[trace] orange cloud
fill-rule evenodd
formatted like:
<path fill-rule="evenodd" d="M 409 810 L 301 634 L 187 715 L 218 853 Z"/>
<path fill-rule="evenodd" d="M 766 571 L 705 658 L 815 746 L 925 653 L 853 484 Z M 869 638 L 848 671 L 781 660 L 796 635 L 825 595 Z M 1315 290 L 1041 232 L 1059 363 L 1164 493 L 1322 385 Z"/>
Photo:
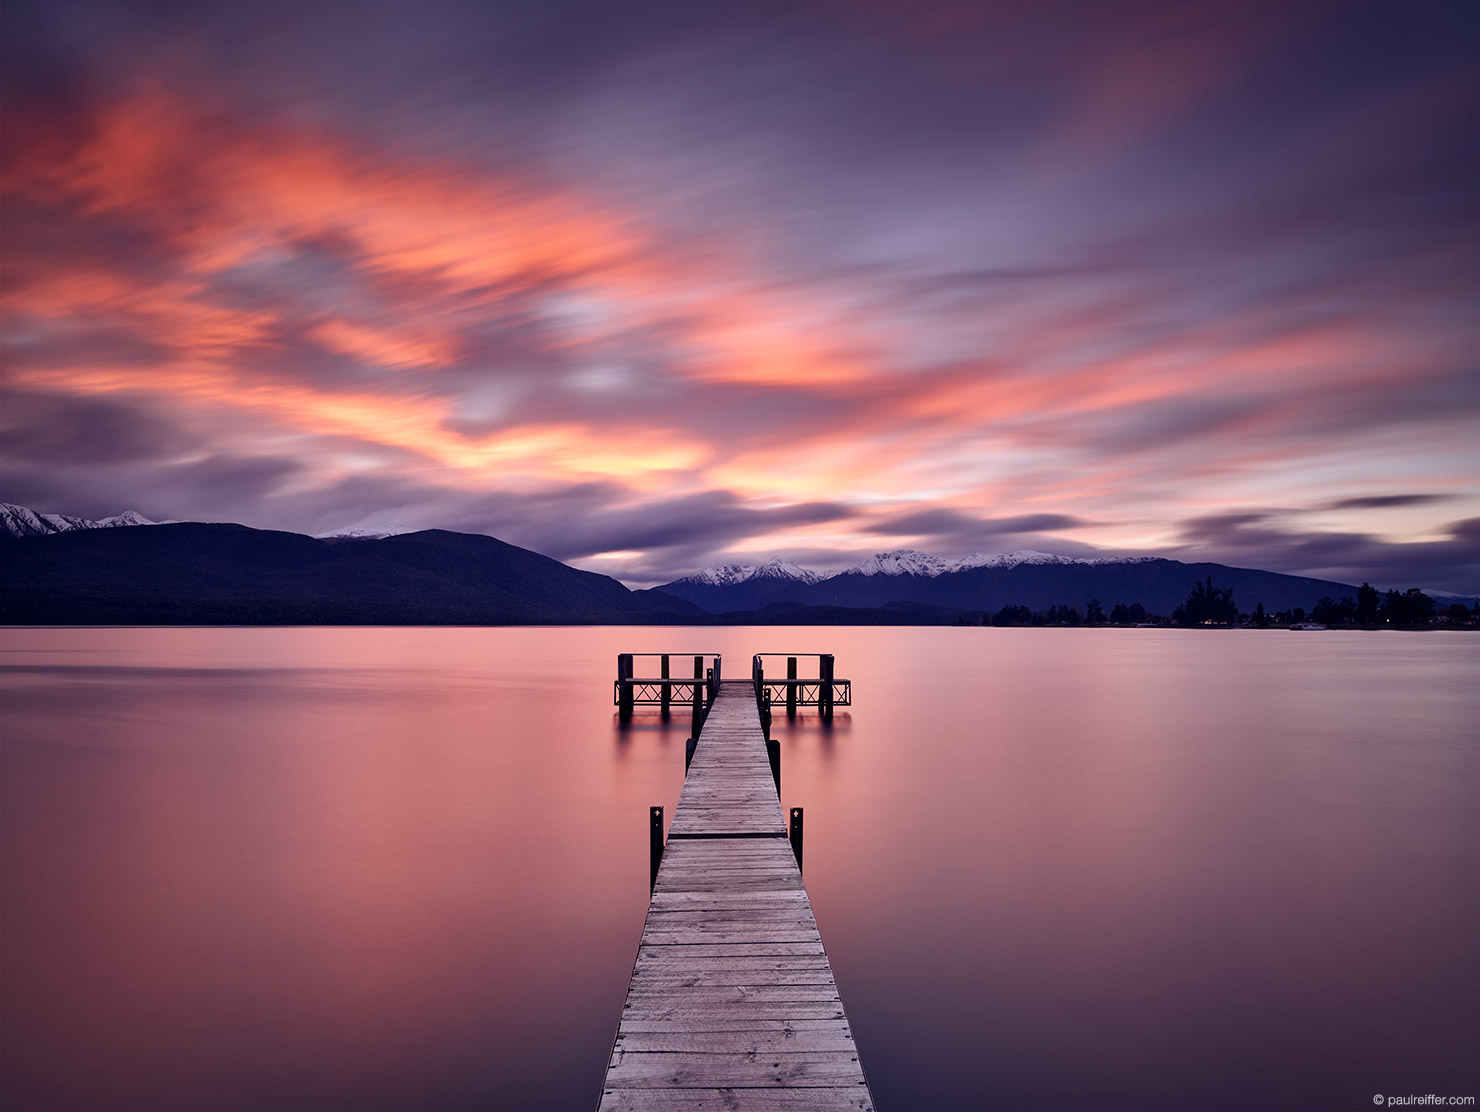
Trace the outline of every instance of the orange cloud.
<path fill-rule="evenodd" d="M 376 328 L 343 320 L 331 320 L 317 326 L 309 334 L 330 350 L 377 365 L 395 368 L 424 368 L 444 365 L 453 361 L 457 353 L 457 347 L 452 337 L 429 332 Z"/>

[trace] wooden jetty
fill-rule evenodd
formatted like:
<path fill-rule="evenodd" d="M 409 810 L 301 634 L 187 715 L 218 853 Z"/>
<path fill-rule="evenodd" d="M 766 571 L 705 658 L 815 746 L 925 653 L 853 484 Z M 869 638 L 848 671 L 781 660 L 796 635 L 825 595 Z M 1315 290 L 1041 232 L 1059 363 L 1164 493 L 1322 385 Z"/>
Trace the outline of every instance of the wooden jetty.
<path fill-rule="evenodd" d="M 793 808 L 790 833 L 779 801 L 779 745 L 768 741 L 762 728 L 757 683 L 717 680 L 715 697 L 704 721 L 664 847 L 661 808 L 653 808 L 656 825 L 652 897 L 600 1100 L 600 1110 L 750 1110 L 873 1109 L 872 1099 L 800 872 L 802 808 Z"/>

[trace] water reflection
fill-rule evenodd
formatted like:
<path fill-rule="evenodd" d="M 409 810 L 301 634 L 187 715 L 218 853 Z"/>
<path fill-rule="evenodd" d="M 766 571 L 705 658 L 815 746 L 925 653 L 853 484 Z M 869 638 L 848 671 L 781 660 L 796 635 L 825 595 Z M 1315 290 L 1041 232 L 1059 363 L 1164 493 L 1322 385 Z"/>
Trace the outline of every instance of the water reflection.
<path fill-rule="evenodd" d="M 783 753 L 783 803 L 808 808 L 807 883 L 881 1108 L 1215 1108 L 1360 1106 L 1375 1092 L 1475 1092 L 1477 890 L 1475 641 L 1464 637 L 868 628 L 704 631 L 731 667 L 772 646 L 836 653 L 857 704 L 824 727 L 813 710 L 773 720 Z M 647 805 L 676 805 L 690 725 L 687 707 L 619 722 L 610 701 L 615 654 L 688 648 L 693 630 L 178 630 L 5 631 L 0 766 L 4 1100 L 14 1108 L 587 1108 L 595 1101 L 647 903 Z"/>

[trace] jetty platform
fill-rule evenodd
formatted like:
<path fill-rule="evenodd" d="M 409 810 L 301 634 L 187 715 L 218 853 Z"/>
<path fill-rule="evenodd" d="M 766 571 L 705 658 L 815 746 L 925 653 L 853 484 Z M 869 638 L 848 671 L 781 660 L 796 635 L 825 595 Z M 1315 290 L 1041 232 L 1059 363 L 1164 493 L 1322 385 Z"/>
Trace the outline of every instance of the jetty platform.
<path fill-rule="evenodd" d="M 760 715 L 764 695 L 753 680 L 715 680 L 665 846 L 658 807 L 652 895 L 599 1106 L 602 1111 L 648 1109 L 741 1112 L 748 1110 L 874 1109 L 872 1098 L 801 875 L 801 808 L 794 808 L 790 831 L 779 800 L 779 745 L 767 741 Z"/>

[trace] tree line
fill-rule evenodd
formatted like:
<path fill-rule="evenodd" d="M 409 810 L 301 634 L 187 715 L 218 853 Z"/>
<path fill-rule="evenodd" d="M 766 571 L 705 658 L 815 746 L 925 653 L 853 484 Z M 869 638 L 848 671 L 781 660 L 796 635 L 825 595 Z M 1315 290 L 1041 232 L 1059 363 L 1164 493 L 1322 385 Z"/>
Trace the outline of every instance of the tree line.
<path fill-rule="evenodd" d="M 1354 598 L 1347 596 L 1338 601 L 1324 596 L 1307 612 L 1303 607 L 1268 613 L 1261 602 L 1250 612 L 1239 611 L 1232 587 L 1217 587 L 1210 578 L 1194 584 L 1186 599 L 1168 617 L 1149 613 L 1141 603 L 1115 603 L 1107 614 L 1100 598 L 1092 599 L 1081 608 L 1068 604 L 1053 605 L 1040 612 L 1023 605 L 1009 605 L 983 616 L 980 624 L 1000 627 L 1021 626 L 1130 626 L 1148 624 L 1193 627 L 1203 626 L 1264 628 L 1312 623 L 1339 628 L 1419 628 L 1435 625 L 1480 625 L 1480 602 L 1472 609 L 1459 602 L 1442 608 L 1420 589 L 1390 590 L 1384 594 L 1364 581 Z"/>

